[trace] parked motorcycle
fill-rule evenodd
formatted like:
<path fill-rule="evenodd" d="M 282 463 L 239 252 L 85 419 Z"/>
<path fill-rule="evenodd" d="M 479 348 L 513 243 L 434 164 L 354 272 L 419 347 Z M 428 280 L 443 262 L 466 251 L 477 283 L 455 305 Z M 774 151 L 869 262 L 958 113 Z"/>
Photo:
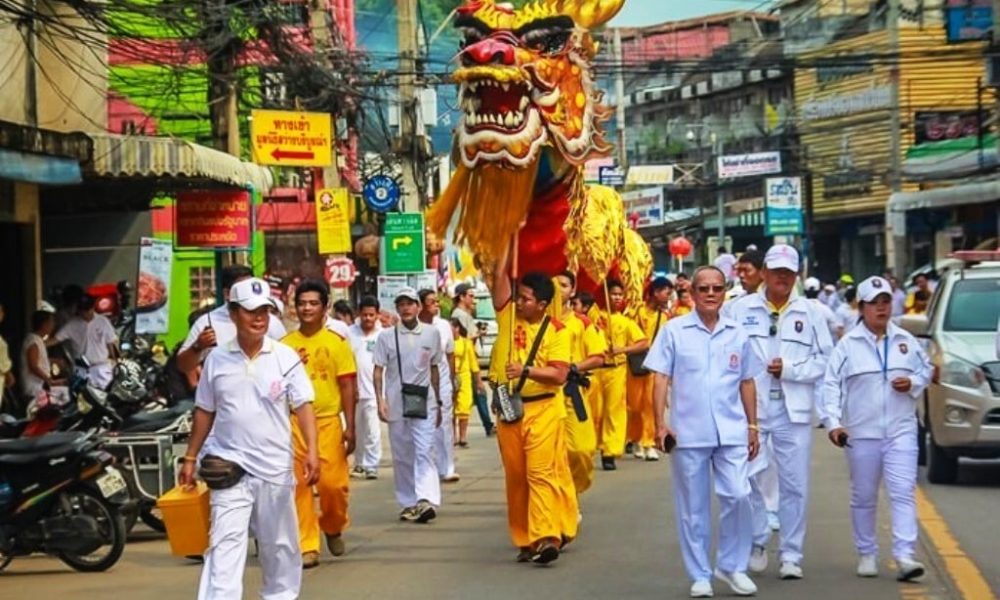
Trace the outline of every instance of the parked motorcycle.
<path fill-rule="evenodd" d="M 114 565 L 122 555 L 127 538 L 121 511 L 131 504 L 125 479 L 113 466 L 114 456 L 101 449 L 94 435 L 75 432 L 56 432 L 40 437 L 0 441 L 0 571 L 15 557 L 41 553 L 55 556 L 75 570 L 87 572 L 104 571 Z"/>

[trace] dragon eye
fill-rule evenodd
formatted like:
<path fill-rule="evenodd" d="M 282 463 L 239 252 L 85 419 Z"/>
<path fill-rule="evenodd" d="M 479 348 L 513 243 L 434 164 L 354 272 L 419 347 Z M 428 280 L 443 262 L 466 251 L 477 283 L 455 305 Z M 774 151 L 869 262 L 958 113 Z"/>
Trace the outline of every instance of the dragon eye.
<path fill-rule="evenodd" d="M 484 37 L 483 33 L 479 30 L 475 28 L 462 28 L 461 32 L 463 36 L 459 43 L 460 50 L 477 43 L 483 39 Z"/>
<path fill-rule="evenodd" d="M 533 50 L 547 54 L 554 54 L 562 51 L 565 47 L 570 35 L 568 31 L 545 29 L 526 32 L 522 38 L 525 45 Z"/>

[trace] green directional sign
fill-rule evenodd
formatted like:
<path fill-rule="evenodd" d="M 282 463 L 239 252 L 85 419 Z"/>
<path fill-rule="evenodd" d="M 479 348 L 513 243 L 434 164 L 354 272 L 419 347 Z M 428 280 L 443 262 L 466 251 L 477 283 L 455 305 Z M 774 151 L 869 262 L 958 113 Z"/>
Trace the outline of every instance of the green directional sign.
<path fill-rule="evenodd" d="M 383 274 L 398 274 L 422 272 L 426 269 L 425 250 L 424 217 L 422 213 L 387 213 L 383 243 Z"/>

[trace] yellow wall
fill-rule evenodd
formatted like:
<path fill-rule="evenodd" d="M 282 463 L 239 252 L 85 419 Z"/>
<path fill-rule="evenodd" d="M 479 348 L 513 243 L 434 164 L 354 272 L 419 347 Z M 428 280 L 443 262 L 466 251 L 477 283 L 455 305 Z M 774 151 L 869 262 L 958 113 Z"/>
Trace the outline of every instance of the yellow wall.
<path fill-rule="evenodd" d="M 890 112 L 886 103 L 879 108 L 808 120 L 805 113 L 810 102 L 848 97 L 876 90 L 888 90 L 891 83 L 889 60 L 879 57 L 869 72 L 857 73 L 820 83 L 816 67 L 799 69 L 795 73 L 795 94 L 801 140 L 806 149 L 807 163 L 813 174 L 813 203 L 815 216 L 820 219 L 882 212 L 889 196 L 890 144 Z M 918 111 L 975 109 L 977 79 L 984 76 L 983 45 L 978 43 L 949 45 L 945 41 L 945 33 L 942 27 L 900 27 L 899 99 L 901 122 L 901 161 L 913 139 L 913 116 Z M 833 44 L 800 56 L 804 62 L 818 57 L 847 56 L 868 53 L 884 56 L 891 53 L 887 31 L 878 31 Z M 827 182 L 834 183 L 839 174 L 841 184 L 853 179 L 853 191 L 844 185 L 827 191 Z M 865 185 L 852 176 L 865 171 L 872 172 L 872 179 Z M 911 184 L 904 184 L 904 189 L 917 189 Z"/>

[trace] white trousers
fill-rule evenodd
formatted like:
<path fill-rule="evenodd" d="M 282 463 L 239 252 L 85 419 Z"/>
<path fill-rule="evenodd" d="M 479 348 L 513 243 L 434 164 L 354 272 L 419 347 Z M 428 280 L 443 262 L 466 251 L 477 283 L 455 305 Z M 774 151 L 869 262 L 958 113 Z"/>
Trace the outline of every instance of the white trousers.
<path fill-rule="evenodd" d="M 779 508 L 779 489 L 777 463 L 772 457 L 768 463 L 766 468 L 757 476 L 757 480 L 763 500 L 766 513 L 769 512 L 777 513 Z M 762 441 L 762 445 L 766 446 L 767 451 L 773 458 L 772 438 L 767 435 Z"/>
<path fill-rule="evenodd" d="M 198 600 L 243 600 L 243 581 L 249 536 L 248 529 L 252 528 L 258 543 L 263 583 L 259 596 L 263 600 L 293 600 L 299 597 L 302 566 L 293 486 L 274 485 L 247 474 L 231 489 L 211 491 L 211 516 L 210 545 L 205 554 L 198 595 Z"/>
<path fill-rule="evenodd" d="M 359 399 L 356 405 L 355 418 L 355 434 L 356 440 L 355 465 L 365 469 L 377 469 L 381 460 L 381 425 L 378 417 L 377 402 L 374 398 Z"/>
<path fill-rule="evenodd" d="M 779 561 L 801 563 L 808 516 L 808 495 L 812 438 L 812 428 L 810 423 L 798 424 L 790 421 L 783 401 L 770 401 L 767 423 L 762 431 L 761 444 L 768 447 L 768 464 L 773 464 L 777 471 L 778 487 L 778 515 L 780 526 Z M 767 505 L 766 500 L 767 468 L 753 477 L 753 497 L 751 501 L 753 513 L 754 544 L 762 546 L 766 545 L 771 533 L 767 523 Z"/>
<path fill-rule="evenodd" d="M 442 408 L 442 425 L 435 433 L 434 446 L 435 462 L 439 477 L 447 477 L 455 474 L 454 434 L 452 424 L 454 409 L 452 386 L 448 383 L 441 386 L 441 390 L 444 401 Z M 442 377 L 448 376 L 443 373 Z"/>
<path fill-rule="evenodd" d="M 891 524 L 893 540 L 893 556 L 897 559 L 914 557 L 918 531 L 915 495 L 916 491 L 918 451 L 915 432 L 908 432 L 882 439 L 850 439 L 852 447 L 845 449 L 851 478 L 851 511 L 855 545 L 859 555 L 878 555 L 878 546 L 876 533 L 878 492 L 880 481 L 884 481 L 891 509 Z"/>
<path fill-rule="evenodd" d="M 390 447 L 392 453 L 395 491 L 397 502 L 403 508 L 415 506 L 419 500 L 426 500 L 435 506 L 440 505 L 441 500 L 439 475 L 434 460 L 434 450 L 436 407 L 429 407 L 427 419 L 408 419 L 404 418 L 389 423 Z"/>
<path fill-rule="evenodd" d="M 682 555 L 687 573 L 692 581 L 711 580 L 713 571 L 708 557 L 712 538 L 711 512 L 712 482 L 714 478 L 714 492 L 720 504 L 719 540 L 716 561 L 719 570 L 728 572 L 746 572 L 752 544 L 752 527 L 750 509 L 750 490 L 747 466 L 748 452 L 746 446 L 722 446 L 711 448 L 677 448 L 672 454 L 675 513 Z"/>

